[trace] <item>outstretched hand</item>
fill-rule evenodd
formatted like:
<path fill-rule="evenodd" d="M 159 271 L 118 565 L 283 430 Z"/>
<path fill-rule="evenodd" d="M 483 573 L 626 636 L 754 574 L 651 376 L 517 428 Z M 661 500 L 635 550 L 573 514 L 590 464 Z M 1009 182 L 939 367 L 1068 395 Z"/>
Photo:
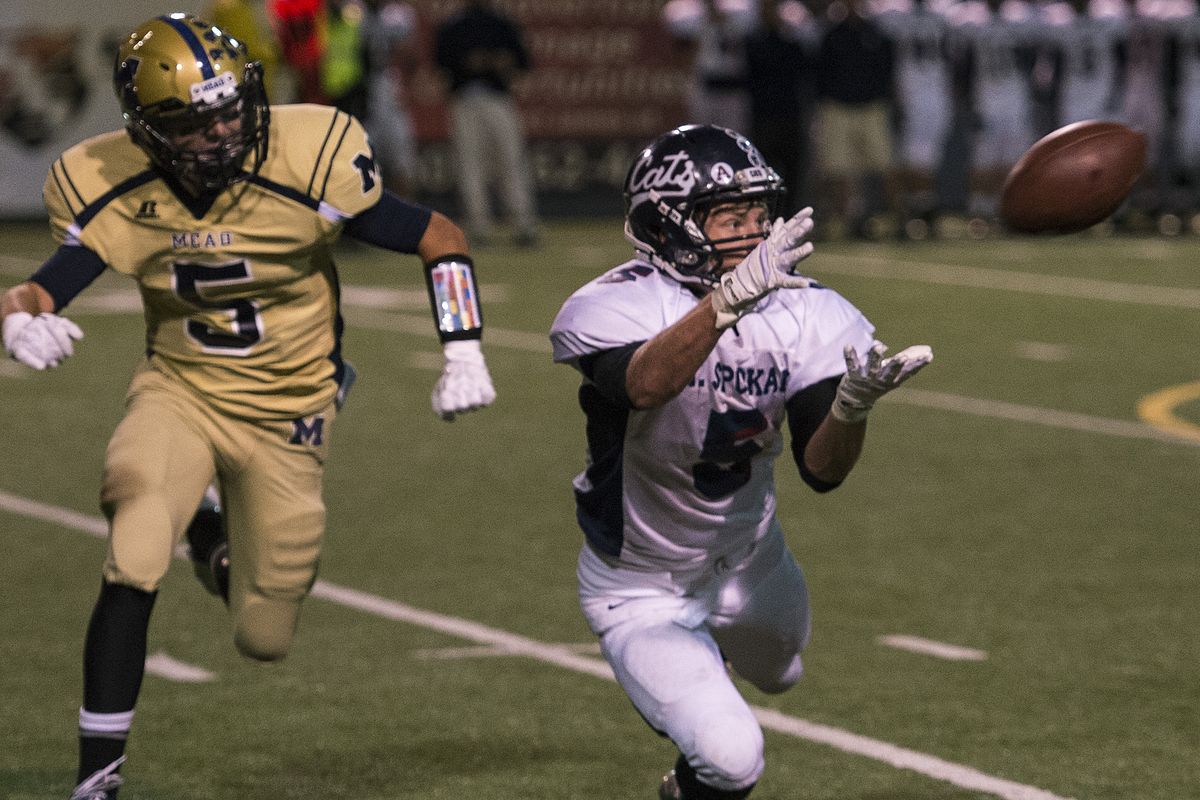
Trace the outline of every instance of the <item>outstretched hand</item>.
<path fill-rule="evenodd" d="M 69 319 L 47 312 L 34 316 L 27 312 L 20 311 L 8 314 L 3 320 L 3 339 L 5 350 L 11 358 L 39 371 L 55 367 L 74 352 L 73 341 L 83 338 L 83 331 Z"/>
<path fill-rule="evenodd" d="M 711 294 L 713 306 L 717 314 L 717 328 L 722 330 L 731 326 L 743 315 L 752 309 L 759 299 L 778 288 L 806 288 L 815 283 L 812 279 L 793 273 L 795 266 L 813 252 L 813 244 L 806 239 L 813 227 L 812 208 L 805 208 L 789 219 L 778 218 L 772 225 L 769 235 L 752 250 L 742 262 L 721 277 L 718 285 Z"/>
<path fill-rule="evenodd" d="M 897 387 L 933 360 L 932 349 L 925 345 L 911 346 L 889 358 L 883 358 L 887 347 L 877 340 L 867 353 L 864 363 L 852 345 L 845 345 L 844 352 L 847 371 L 840 381 L 830 412 L 836 419 L 848 423 L 855 423 L 863 420 L 878 398 Z"/>

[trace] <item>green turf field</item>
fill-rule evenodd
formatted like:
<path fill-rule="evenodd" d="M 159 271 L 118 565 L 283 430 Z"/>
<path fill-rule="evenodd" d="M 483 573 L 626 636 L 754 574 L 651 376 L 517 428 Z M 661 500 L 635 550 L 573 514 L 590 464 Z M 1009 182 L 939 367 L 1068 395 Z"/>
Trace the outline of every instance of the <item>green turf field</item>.
<path fill-rule="evenodd" d="M 937 354 L 931 367 L 875 409 L 864 459 L 840 491 L 818 497 L 780 460 L 781 517 L 793 548 L 809 577 L 815 621 L 806 677 L 787 695 L 746 694 L 770 715 L 766 771 L 754 797 L 763 800 L 1055 800 L 1183 800 L 1200 797 L 1200 396 L 1196 336 L 1200 297 L 1200 247 L 1195 240 L 1076 238 L 911 244 L 820 244 L 807 270 L 860 305 L 892 348 L 928 342 Z M 360 246 L 342 253 L 348 355 L 361 372 L 346 413 L 337 421 L 327 473 L 328 534 L 317 597 L 307 602 L 292 656 L 280 665 L 253 665 L 235 654 L 222 606 L 177 562 L 159 596 L 149 650 L 211 674 L 204 683 L 147 675 L 129 747 L 122 800 L 252 800 L 280 798 L 479 800 L 650 800 L 675 751 L 647 729 L 614 683 L 604 679 L 574 598 L 574 561 L 579 541 L 569 482 L 583 464 L 583 429 L 572 371 L 551 364 L 544 331 L 571 290 L 628 255 L 617 221 L 554 224 L 537 252 L 498 247 L 477 253 L 488 325 L 485 344 L 499 396 L 495 407 L 447 426 L 430 412 L 429 395 L 440 361 L 418 266 Z M 0 478 L 0 799 L 66 798 L 74 775 L 82 635 L 99 583 L 99 465 L 144 337 L 131 283 L 106 275 L 69 309 L 86 333 L 73 359 L 49 374 L 0 364 L 4 442 Z M 50 251 L 43 226 L 0 226 L 0 286 L 18 282 Z M 881 644 L 888 635 L 913 636 L 981 651 L 986 658 L 951 660 Z"/>

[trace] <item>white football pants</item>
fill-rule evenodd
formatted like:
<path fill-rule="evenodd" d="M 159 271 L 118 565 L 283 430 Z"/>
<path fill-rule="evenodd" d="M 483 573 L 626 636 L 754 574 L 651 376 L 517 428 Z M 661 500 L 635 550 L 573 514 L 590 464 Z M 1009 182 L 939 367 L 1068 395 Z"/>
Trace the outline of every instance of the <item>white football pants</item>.
<path fill-rule="evenodd" d="M 763 770 L 763 734 L 749 706 L 737 690 L 724 663 L 764 692 L 782 692 L 796 683 L 803 673 L 800 653 L 809 640 L 811 622 L 805 579 L 775 522 L 771 532 L 734 563 L 718 558 L 698 574 L 648 573 L 610 566 L 585 545 L 578 563 L 581 608 L 590 627 L 600 637 L 601 651 L 634 705 L 652 728 L 672 739 L 704 784 L 729 792 L 755 784 Z"/>

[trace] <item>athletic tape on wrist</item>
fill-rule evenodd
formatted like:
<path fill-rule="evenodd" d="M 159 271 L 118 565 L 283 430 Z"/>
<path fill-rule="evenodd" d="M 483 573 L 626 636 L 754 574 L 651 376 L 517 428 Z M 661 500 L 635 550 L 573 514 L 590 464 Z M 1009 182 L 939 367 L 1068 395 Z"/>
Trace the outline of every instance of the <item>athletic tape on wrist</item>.
<path fill-rule="evenodd" d="M 473 271 L 473 263 L 469 256 L 462 255 L 448 255 L 426 265 L 425 273 L 436 329 L 442 342 L 467 339 L 478 339 L 482 337 L 483 318 Z"/>

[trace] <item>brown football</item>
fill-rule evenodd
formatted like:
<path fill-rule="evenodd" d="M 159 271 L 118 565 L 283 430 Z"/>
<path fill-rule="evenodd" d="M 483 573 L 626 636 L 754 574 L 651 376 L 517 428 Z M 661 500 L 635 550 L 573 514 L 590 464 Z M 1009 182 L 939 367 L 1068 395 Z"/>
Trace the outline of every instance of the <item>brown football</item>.
<path fill-rule="evenodd" d="M 1115 212 L 1133 187 L 1145 167 L 1146 136 L 1119 123 L 1107 121 L 1082 121 L 1061 128 L 1040 139 L 1026 151 L 1008 173 L 1001 195 L 1001 217 L 1010 229 L 1027 233 L 1069 233 L 1083 230 L 1102 221 Z"/>

